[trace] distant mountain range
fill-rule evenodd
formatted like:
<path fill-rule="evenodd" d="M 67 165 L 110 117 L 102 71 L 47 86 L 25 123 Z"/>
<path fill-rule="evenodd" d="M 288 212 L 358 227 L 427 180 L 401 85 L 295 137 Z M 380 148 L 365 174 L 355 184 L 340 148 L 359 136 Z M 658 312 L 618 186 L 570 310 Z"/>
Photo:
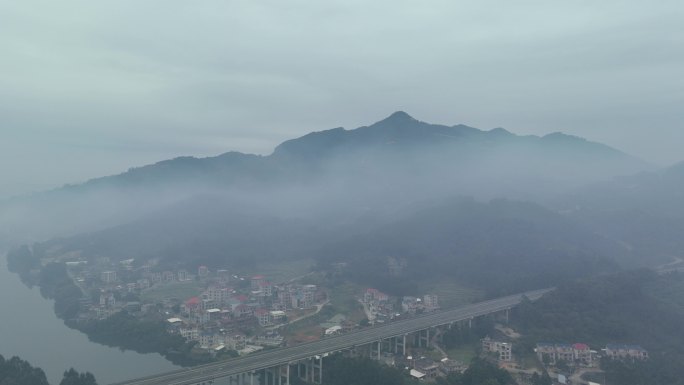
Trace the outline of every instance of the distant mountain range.
<path fill-rule="evenodd" d="M 420 200 L 453 195 L 469 195 L 485 198 L 507 197 L 525 199 L 538 198 L 576 188 L 587 183 L 654 169 L 651 165 L 607 146 L 558 133 L 542 137 L 514 135 L 502 129 L 483 131 L 462 125 L 446 126 L 429 124 L 414 119 L 404 112 L 398 112 L 372 125 L 351 130 L 335 129 L 313 133 L 282 143 L 269 157 L 230 152 L 210 158 L 181 157 L 129 170 L 122 174 L 95 179 L 88 182 L 1 203 L 2 221 L 10 231 L 0 235 L 1 239 L 40 239 L 101 229 L 141 218 L 146 214 L 205 193 L 258 195 L 278 190 L 301 196 L 312 195 L 313 202 L 330 195 L 339 195 L 340 204 L 366 203 L 370 206 L 394 206 Z"/>
<path fill-rule="evenodd" d="M 375 263 L 378 270 L 389 254 L 432 265 L 425 273 L 466 275 L 489 268 L 489 279 L 516 284 L 524 281 L 542 283 L 540 276 L 578 275 L 584 266 L 594 266 L 596 271 L 616 268 L 616 261 L 636 261 L 648 247 L 631 245 L 621 238 L 630 233 L 605 225 L 608 209 L 640 207 L 660 219 L 673 202 L 682 202 L 684 197 L 671 189 L 681 185 L 682 165 L 664 171 L 608 146 L 558 132 L 544 136 L 519 136 L 500 128 L 484 131 L 463 125 L 447 126 L 422 122 L 398 111 L 382 121 L 352 130 L 339 128 L 313 133 L 281 143 L 269 157 L 231 152 L 208 158 L 181 157 L 130 170 L 124 173 L 0 203 L 1 238 L 14 243 L 53 239 L 38 246 L 55 254 L 75 251 L 85 256 L 104 255 L 116 258 L 159 258 L 169 264 L 207 264 L 251 263 L 262 260 L 313 257 L 322 264 L 343 260 L 353 263 Z M 602 214 L 593 219 L 585 212 Z M 509 280 L 505 272 L 516 272 Z"/>

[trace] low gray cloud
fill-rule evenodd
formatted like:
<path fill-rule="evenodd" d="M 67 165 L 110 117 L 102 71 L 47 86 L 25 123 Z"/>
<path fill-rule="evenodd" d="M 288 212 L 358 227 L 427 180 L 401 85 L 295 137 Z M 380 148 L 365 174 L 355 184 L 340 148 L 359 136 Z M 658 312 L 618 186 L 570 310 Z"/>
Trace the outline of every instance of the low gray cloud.
<path fill-rule="evenodd" d="M 423 120 L 449 124 L 463 123 L 483 128 L 502 126 L 517 133 L 541 134 L 560 130 L 607 143 L 662 165 L 682 160 L 684 81 L 684 31 L 681 27 L 684 5 L 677 1 L 646 2 L 596 1 L 555 2 L 541 1 L 506 2 L 400 1 L 217 1 L 186 2 L 177 0 L 96 2 L 77 0 L 68 3 L 31 0 L 0 2 L 0 121 L 3 187 L 0 196 L 78 181 L 177 155 L 212 155 L 231 150 L 268 154 L 280 141 L 312 131 L 338 126 L 351 128 L 373 122 L 400 108 Z"/>

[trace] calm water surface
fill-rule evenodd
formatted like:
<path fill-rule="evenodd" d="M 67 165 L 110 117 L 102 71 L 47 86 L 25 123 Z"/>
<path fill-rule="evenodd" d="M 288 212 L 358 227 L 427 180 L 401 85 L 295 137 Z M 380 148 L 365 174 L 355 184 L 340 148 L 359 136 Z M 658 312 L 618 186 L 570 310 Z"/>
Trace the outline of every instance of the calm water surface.
<path fill-rule="evenodd" d="M 53 302 L 42 297 L 37 288 L 30 289 L 19 280 L 18 276 L 8 271 L 4 252 L 0 252 L 0 354 L 7 358 L 16 355 L 43 369 L 52 385 L 57 385 L 61 379 L 63 371 L 71 367 L 79 371 L 90 371 L 95 375 L 100 385 L 162 372 L 178 368 L 158 354 L 141 354 L 130 351 L 124 351 L 90 342 L 84 334 L 66 327 L 63 322 L 54 315 Z"/>

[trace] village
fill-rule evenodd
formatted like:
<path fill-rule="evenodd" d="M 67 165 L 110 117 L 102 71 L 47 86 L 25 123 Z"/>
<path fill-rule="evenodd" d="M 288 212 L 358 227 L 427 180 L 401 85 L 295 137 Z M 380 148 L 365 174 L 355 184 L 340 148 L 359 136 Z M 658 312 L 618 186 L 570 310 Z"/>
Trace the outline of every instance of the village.
<path fill-rule="evenodd" d="M 122 311 L 141 318 L 152 317 L 163 319 L 168 333 L 178 335 L 195 344 L 195 348 L 213 357 L 231 357 L 328 337 L 439 310 L 439 297 L 429 292 L 420 296 L 392 297 L 375 288 L 366 288 L 353 293 L 360 317 L 340 313 L 321 320 L 321 312 L 335 294 L 331 288 L 296 279 L 273 283 L 263 274 L 247 275 L 233 274 L 227 269 L 211 270 L 202 264 L 191 272 L 185 269 L 163 270 L 152 264 L 136 266 L 133 259 L 113 263 L 105 258 L 91 263 L 80 261 L 66 262 L 70 276 L 86 295 L 82 301 L 78 321 L 102 320 Z M 430 381 L 454 372 L 463 372 L 474 355 L 484 357 L 510 372 L 520 384 L 533 384 L 535 374 L 545 370 L 557 384 L 587 384 L 580 376 L 588 372 L 600 373 L 599 364 L 601 358 L 639 360 L 648 360 L 648 352 L 639 346 L 623 345 L 609 345 L 595 350 L 583 343 L 554 343 L 538 342 L 534 350 L 536 366 L 515 355 L 513 347 L 517 337 L 515 332 L 501 324 L 497 324 L 496 335 L 483 337 L 467 355 L 448 352 L 443 342 L 444 332 L 439 331 L 433 335 L 428 347 L 411 346 L 405 354 L 384 353 L 380 359 L 388 365 L 405 370 L 407 374 L 421 381 Z M 315 321 L 298 332 L 307 336 L 298 339 L 295 325 L 306 324 L 306 320 Z"/>

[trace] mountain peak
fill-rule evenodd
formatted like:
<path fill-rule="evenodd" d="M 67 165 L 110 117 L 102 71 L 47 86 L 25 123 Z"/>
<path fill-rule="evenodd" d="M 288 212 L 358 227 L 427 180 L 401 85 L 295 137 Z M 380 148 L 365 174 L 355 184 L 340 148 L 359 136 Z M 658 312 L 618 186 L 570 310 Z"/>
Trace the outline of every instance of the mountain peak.
<path fill-rule="evenodd" d="M 388 117 L 386 118 L 382 121 L 391 122 L 398 122 L 417 121 L 407 113 L 403 111 L 397 111 L 393 113 Z"/>
<path fill-rule="evenodd" d="M 500 127 L 498 127 L 488 131 L 490 134 L 504 136 L 512 136 L 515 135 L 505 129 Z"/>

